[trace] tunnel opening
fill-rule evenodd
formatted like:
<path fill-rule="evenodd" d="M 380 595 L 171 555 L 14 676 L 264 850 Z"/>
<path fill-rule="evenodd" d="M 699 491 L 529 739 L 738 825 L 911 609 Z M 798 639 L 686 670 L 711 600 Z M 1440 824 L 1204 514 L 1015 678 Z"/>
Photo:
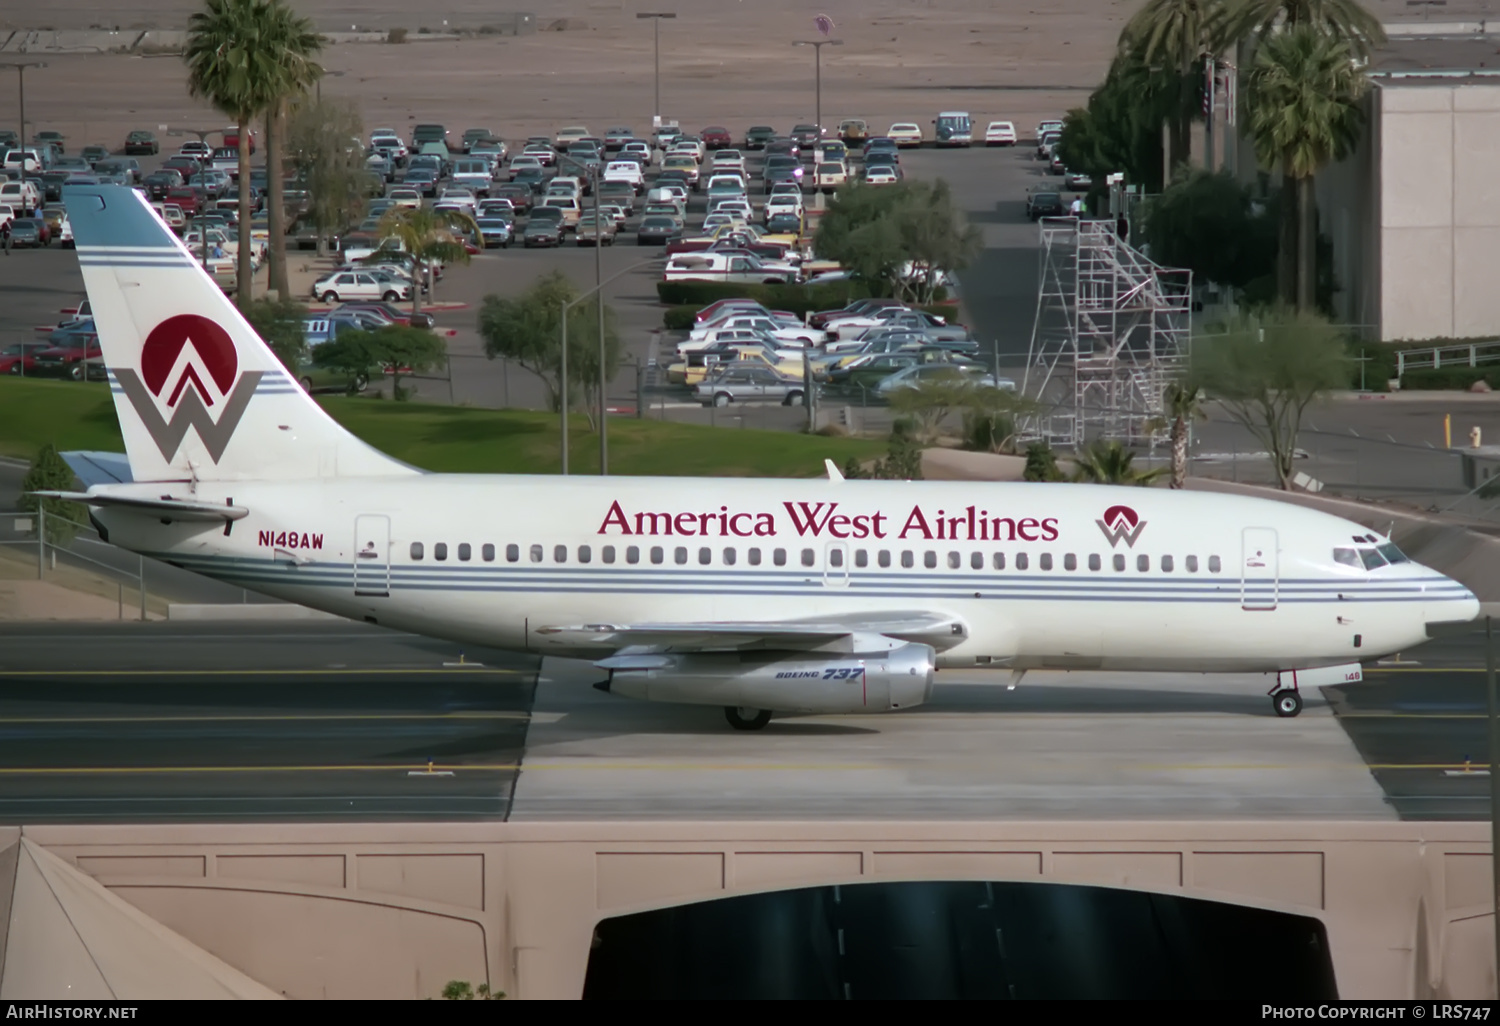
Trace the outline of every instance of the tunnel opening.
<path fill-rule="evenodd" d="M 1315 918 L 1207 900 L 1091 886 L 1008 882 L 894 882 L 808 888 L 724 898 L 604 919 L 596 927 L 584 988 L 584 999 L 654 998 L 905 999 L 1244 999 L 1307 1002 L 1337 999 L 1336 984 L 1324 926 Z"/>

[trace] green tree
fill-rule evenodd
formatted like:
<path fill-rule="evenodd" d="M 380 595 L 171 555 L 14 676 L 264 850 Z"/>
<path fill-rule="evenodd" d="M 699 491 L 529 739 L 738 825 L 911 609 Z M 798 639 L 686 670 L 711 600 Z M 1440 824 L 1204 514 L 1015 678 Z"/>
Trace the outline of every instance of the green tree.
<path fill-rule="evenodd" d="M 1258 211 L 1248 190 L 1226 172 L 1213 173 L 1200 169 L 1184 169 L 1150 207 L 1144 230 L 1152 258 L 1160 264 L 1191 269 L 1197 281 L 1206 281 L 1240 289 L 1274 270 L 1276 250 L 1276 223 L 1262 205 Z"/>
<path fill-rule="evenodd" d="M 548 391 L 550 408 L 557 410 L 560 404 L 562 307 L 578 300 L 579 292 L 560 270 L 539 276 L 527 290 L 513 299 L 487 294 L 479 311 L 479 328 L 487 356 L 508 358 L 539 377 Z M 594 420 L 599 376 L 598 312 L 592 301 L 571 307 L 568 318 L 568 367 L 570 408 L 583 398 L 591 426 L 598 427 Z M 620 345 L 614 310 L 605 304 L 605 379 L 612 378 L 619 365 Z"/>
<path fill-rule="evenodd" d="M 922 480 L 921 448 L 914 435 L 910 421 L 900 417 L 894 423 L 887 454 L 883 459 L 877 460 L 866 470 L 854 456 L 848 459 L 843 470 L 843 477 L 853 479 L 911 480 Z"/>
<path fill-rule="evenodd" d="M 1375 48 L 1387 40 L 1380 21 L 1356 0 L 1227 0 L 1224 18 L 1224 36 L 1235 40 L 1253 37 L 1262 42 L 1279 27 L 1314 26 L 1350 43 L 1353 50 L 1361 58 L 1368 58 Z"/>
<path fill-rule="evenodd" d="M 418 208 L 392 208 L 380 222 L 381 239 L 396 239 L 417 261 L 418 274 L 413 287 L 413 312 L 419 312 L 422 279 L 426 277 L 429 290 L 435 294 L 435 277 L 433 267 L 435 263 L 469 263 L 470 255 L 463 242 L 464 236 L 477 236 L 478 229 L 474 219 L 459 211 Z"/>
<path fill-rule="evenodd" d="M 1162 125 L 1172 112 L 1178 90 L 1176 75 L 1148 67 L 1138 54 L 1128 52 L 1117 55 L 1104 82 L 1091 93 L 1086 107 L 1067 112 L 1057 150 L 1068 168 L 1090 175 L 1096 183 L 1095 190 L 1102 192 L 1105 175 L 1122 172 L 1130 184 L 1141 185 L 1146 193 L 1154 194 L 1162 191 L 1163 167 Z"/>
<path fill-rule="evenodd" d="M 1197 383 L 1188 381 L 1176 381 L 1169 384 L 1163 392 L 1163 412 L 1170 425 L 1171 455 L 1171 488 L 1180 489 L 1184 487 L 1187 473 L 1189 427 L 1192 421 L 1206 417 L 1203 407 L 1204 393 Z"/>
<path fill-rule="evenodd" d="M 506 995 L 504 991 L 491 991 L 488 983 L 481 983 L 476 989 L 467 981 L 452 980 L 444 986 L 441 997 L 445 1000 L 484 1000 L 503 999 Z"/>
<path fill-rule="evenodd" d="M 272 350 L 294 378 L 299 375 L 299 368 L 308 351 L 304 330 L 307 308 L 291 299 L 266 297 L 249 302 L 242 311 L 248 322 Z"/>
<path fill-rule="evenodd" d="M 402 325 L 390 325 L 370 331 L 347 331 L 315 347 L 312 353 L 313 361 L 317 366 L 345 371 L 353 378 L 378 365 L 393 375 L 393 398 L 401 401 L 409 397 L 401 382 L 402 377 L 445 366 L 448 357 L 446 345 L 442 338 L 428 330 Z"/>
<path fill-rule="evenodd" d="M 1268 313 L 1246 315 L 1231 320 L 1220 333 L 1194 339 L 1189 380 L 1200 382 L 1207 397 L 1220 401 L 1230 416 L 1253 434 L 1270 455 L 1280 488 L 1289 489 L 1301 419 L 1309 404 L 1336 388 L 1347 387 L 1349 375 L 1342 332 L 1316 314 L 1279 310 Z"/>
<path fill-rule="evenodd" d="M 1265 166 L 1279 165 L 1295 187 L 1296 216 L 1295 303 L 1299 310 L 1310 311 L 1315 302 L 1317 228 L 1313 178 L 1328 162 L 1346 157 L 1356 145 L 1364 119 L 1360 101 L 1369 84 L 1351 43 L 1313 25 L 1299 25 L 1270 36 L 1259 46 L 1246 82 L 1246 126 L 1260 160 Z M 1283 268 L 1281 276 L 1284 289 L 1288 276 Z M 1283 188 L 1284 204 L 1292 193 Z"/>
<path fill-rule="evenodd" d="M 298 180 L 307 193 L 309 201 L 308 215 L 318 232 L 318 252 L 322 254 L 327 236 L 342 231 L 363 216 L 365 205 L 362 193 L 365 175 L 363 150 L 356 141 L 363 131 L 360 116 L 352 102 L 331 100 L 320 101 L 305 99 L 294 106 L 288 123 L 288 149 Z"/>
<path fill-rule="evenodd" d="M 1173 98 L 1167 120 L 1169 127 L 1169 169 L 1173 173 L 1190 160 L 1191 126 L 1196 117 L 1201 117 L 1200 90 L 1202 60 L 1205 54 L 1218 52 L 1224 47 L 1225 9 L 1223 0 L 1149 0 L 1127 23 L 1119 39 L 1120 51 L 1137 55 L 1146 66 L 1172 75 Z"/>
<path fill-rule="evenodd" d="M 1097 439 L 1090 445 L 1074 456 L 1075 469 L 1071 480 L 1076 483 L 1148 486 L 1169 472 L 1170 468 L 1166 467 L 1144 470 L 1133 467 L 1134 453 L 1117 440 Z"/>
<path fill-rule="evenodd" d="M 53 545 L 66 545 L 77 533 L 81 524 L 86 523 L 86 507 L 76 502 L 49 496 L 39 496 L 33 493 L 40 491 L 71 491 L 75 485 L 75 474 L 50 442 L 39 450 L 22 482 L 19 508 L 39 515 L 33 534 L 39 530 L 43 518 L 46 525 L 46 542 Z"/>
<path fill-rule="evenodd" d="M 819 225 L 814 246 L 823 258 L 834 260 L 866 281 L 882 283 L 896 297 L 923 305 L 933 301 L 942 272 L 965 268 L 983 245 L 978 228 L 966 224 L 945 179 L 930 182 L 900 182 L 895 185 L 874 187 L 856 182 L 839 189 Z"/>
<path fill-rule="evenodd" d="M 322 47 L 322 38 L 315 30 L 310 20 L 302 17 L 279 0 L 273 2 L 275 39 L 281 58 L 281 73 L 276 96 L 264 111 L 264 132 L 267 174 L 268 258 L 268 284 L 284 300 L 290 298 L 286 253 L 286 226 L 284 189 L 286 116 L 289 101 L 306 93 L 322 75 L 323 69 L 315 60 Z"/>
<path fill-rule="evenodd" d="M 204 9 L 191 14 L 184 56 L 188 72 L 189 94 L 206 99 L 216 108 L 234 120 L 238 131 L 238 221 L 247 237 L 251 221 L 249 133 L 251 122 L 272 104 L 284 86 L 286 76 L 280 20 L 275 0 L 205 0 Z M 237 273 L 237 302 L 248 302 L 252 294 L 251 246 L 239 246 Z"/>
<path fill-rule="evenodd" d="M 1047 443 L 1039 441 L 1028 446 L 1026 454 L 1026 463 L 1023 473 L 1023 480 L 1034 482 L 1054 482 L 1063 480 L 1064 476 L 1058 466 L 1055 453 Z"/>

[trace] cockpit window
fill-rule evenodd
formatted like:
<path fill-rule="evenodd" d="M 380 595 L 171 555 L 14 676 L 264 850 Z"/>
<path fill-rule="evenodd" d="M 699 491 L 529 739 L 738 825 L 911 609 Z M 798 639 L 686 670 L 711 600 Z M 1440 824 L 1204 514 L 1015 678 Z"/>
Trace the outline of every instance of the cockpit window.
<path fill-rule="evenodd" d="M 1338 547 L 1333 550 L 1333 558 L 1336 563 L 1349 566 L 1356 568 L 1362 568 L 1362 563 L 1355 549 L 1343 547 Z"/>
<path fill-rule="evenodd" d="M 1392 565 L 1403 563 L 1411 562 L 1410 558 L 1405 555 L 1394 543 L 1385 543 L 1378 546 L 1378 552 Z"/>
<path fill-rule="evenodd" d="M 1359 554 L 1362 559 L 1365 570 L 1372 570 L 1387 565 L 1387 561 L 1381 553 L 1375 549 L 1366 548 L 1359 550 Z"/>

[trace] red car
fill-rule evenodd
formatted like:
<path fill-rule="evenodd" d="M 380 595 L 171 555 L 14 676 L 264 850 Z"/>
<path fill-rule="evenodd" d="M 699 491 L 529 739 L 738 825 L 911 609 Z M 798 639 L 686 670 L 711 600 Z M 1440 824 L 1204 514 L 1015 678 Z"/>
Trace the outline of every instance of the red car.
<path fill-rule="evenodd" d="M 177 205 L 184 215 L 191 218 L 198 214 L 202 205 L 200 197 L 196 189 L 186 186 L 181 186 L 168 189 L 163 203 Z"/>
<path fill-rule="evenodd" d="M 721 126 L 710 126 L 702 131 L 700 137 L 706 149 L 713 150 L 732 147 L 733 139 L 728 129 Z"/>
<path fill-rule="evenodd" d="M 102 360 L 102 352 L 96 335 L 88 337 L 86 343 L 83 337 L 40 350 L 35 354 L 34 361 L 36 372 L 39 376 L 67 377 L 73 380 L 84 380 L 86 373 L 85 360 Z"/>
<path fill-rule="evenodd" d="M 50 347 L 50 343 L 43 341 L 14 343 L 0 351 L 0 374 L 20 375 L 34 373 L 36 354 Z"/>
<path fill-rule="evenodd" d="M 238 149 L 239 137 L 238 128 L 234 126 L 224 128 L 222 135 L 222 146 L 226 148 Z M 252 156 L 256 151 L 254 130 L 249 130 L 249 152 Z"/>

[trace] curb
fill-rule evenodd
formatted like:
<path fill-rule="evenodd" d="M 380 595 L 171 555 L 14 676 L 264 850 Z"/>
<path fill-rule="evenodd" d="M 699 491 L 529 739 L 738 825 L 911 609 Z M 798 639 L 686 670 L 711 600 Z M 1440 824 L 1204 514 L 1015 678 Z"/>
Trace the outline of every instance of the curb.
<path fill-rule="evenodd" d="M 276 603 L 239 604 L 172 604 L 168 606 L 167 619 L 177 621 L 217 622 L 230 621 L 301 621 L 340 620 L 344 619 L 333 614 L 290 604 Z"/>

